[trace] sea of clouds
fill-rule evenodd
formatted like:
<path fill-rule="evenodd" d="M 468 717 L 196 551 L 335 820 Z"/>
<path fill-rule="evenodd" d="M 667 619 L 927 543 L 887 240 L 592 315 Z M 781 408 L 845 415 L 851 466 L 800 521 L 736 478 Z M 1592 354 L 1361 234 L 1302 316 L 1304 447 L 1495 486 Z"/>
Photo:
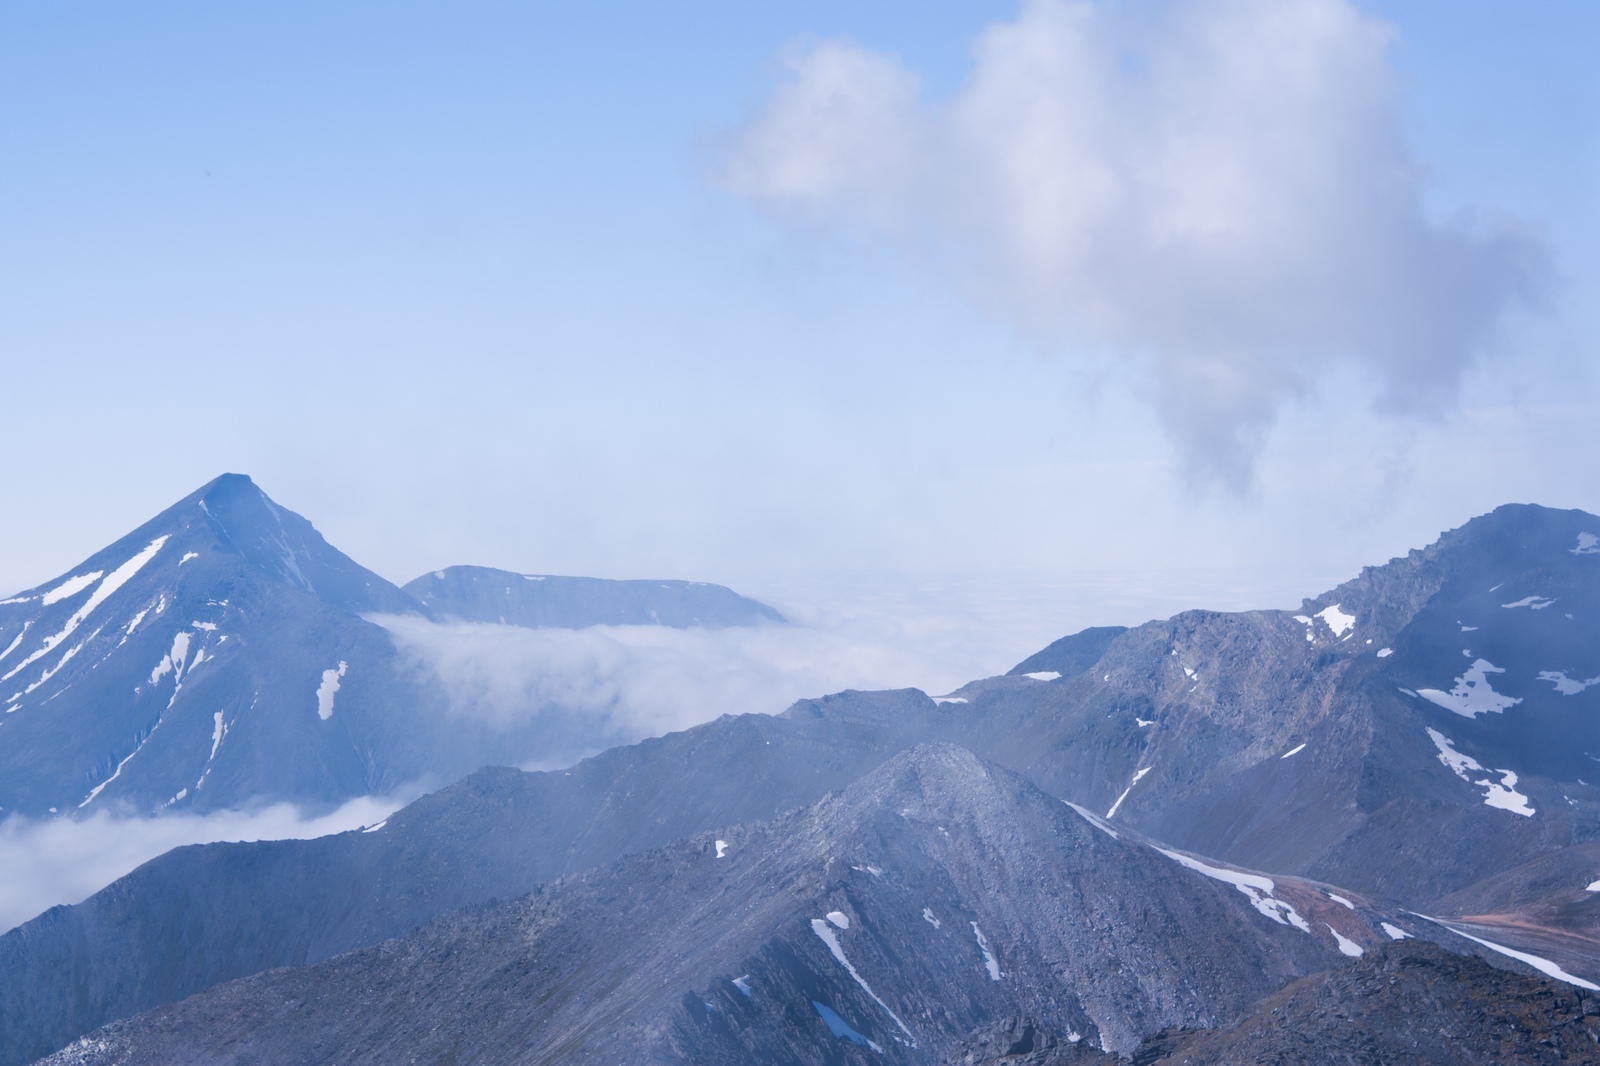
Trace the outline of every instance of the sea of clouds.
<path fill-rule="evenodd" d="M 692 726 L 725 714 L 781 712 L 795 700 L 848 689 L 916 688 L 939 695 L 973 679 L 1001 673 L 1057 637 L 1093 624 L 1134 623 L 1196 605 L 1222 609 L 1293 604 L 1312 587 L 1296 575 L 1152 572 L 1092 575 L 1013 573 L 927 581 L 880 577 L 774 583 L 755 591 L 791 619 L 787 625 L 682 630 L 652 626 L 598 626 L 576 631 L 425 621 L 415 617 L 380 619 L 414 669 L 433 675 L 449 695 L 452 709 L 516 736 L 541 740 L 540 755 L 523 760 L 527 769 L 554 768 L 606 747 Z M 284 803 L 255 810 L 141 818 L 108 814 L 35 820 L 13 815 L 0 823 L 0 930 L 8 929 L 56 904 L 73 904 L 170 848 L 196 843 L 314 837 L 377 823 L 417 794 L 416 788 L 395 796 L 358 798 L 331 812 L 309 812 Z"/>

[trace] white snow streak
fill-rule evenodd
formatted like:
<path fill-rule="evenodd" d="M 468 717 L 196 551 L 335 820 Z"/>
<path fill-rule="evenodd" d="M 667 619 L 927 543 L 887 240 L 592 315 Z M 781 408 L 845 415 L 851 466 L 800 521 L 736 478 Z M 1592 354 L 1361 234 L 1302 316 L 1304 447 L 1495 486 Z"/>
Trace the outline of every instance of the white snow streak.
<path fill-rule="evenodd" d="M 1521 961 L 1552 978 L 1592 991 L 1600 991 L 1600 986 L 1566 972 L 1556 963 L 1538 956 L 1516 950 L 1466 933 L 1448 924 L 1440 923 L 1458 935 L 1504 955 Z"/>
<path fill-rule="evenodd" d="M 856 982 L 895 1022 L 911 1042 L 912 1048 L 917 1046 L 913 1034 L 901 1020 L 871 988 L 845 956 L 836 934 L 824 919 L 811 919 L 811 926 L 816 935 L 824 941 L 837 961 L 843 966 Z"/>
<path fill-rule="evenodd" d="M 1528 797 L 1515 790 L 1519 775 L 1509 770 L 1487 770 L 1475 760 L 1455 750 L 1452 741 L 1429 726 L 1427 732 L 1439 751 L 1438 759 L 1464 781 L 1486 789 L 1484 801 L 1486 805 L 1528 817 L 1533 816 L 1537 811 L 1529 805 Z M 1498 784 L 1487 777 L 1474 780 L 1468 772 L 1502 775 Z"/>
<path fill-rule="evenodd" d="M 941 928 L 942 924 L 940 920 L 934 915 L 930 908 L 925 907 L 922 913 L 922 917 L 936 929 Z"/>
<path fill-rule="evenodd" d="M 992 981 L 998 982 L 1002 979 L 1003 974 L 987 940 L 976 922 L 974 921 L 970 923 L 983 956 L 985 967 Z"/>
<path fill-rule="evenodd" d="M 70 577 L 54 589 L 44 594 L 41 602 L 43 606 L 48 606 L 75 595 L 81 592 L 103 576 L 104 571 L 96 571 Z"/>
<path fill-rule="evenodd" d="M 1286 759 L 1302 751 L 1307 745 L 1307 743 L 1301 743 L 1301 744 L 1286 752 L 1278 758 L 1282 759 Z"/>
<path fill-rule="evenodd" d="M 1137 771 L 1129 785 L 1114 803 L 1105 816 L 1108 819 L 1113 817 L 1133 788 L 1149 771 L 1149 766 Z"/>
<path fill-rule="evenodd" d="M 1062 676 L 1060 672 L 1054 671 L 1040 671 L 1023 674 L 1023 676 L 1040 681 L 1051 681 L 1059 679 Z"/>
<path fill-rule="evenodd" d="M 1511 609 L 1526 607 L 1536 610 L 1541 610 L 1553 604 L 1557 600 L 1536 595 L 1531 595 L 1511 603 L 1501 604 L 1502 608 Z"/>
<path fill-rule="evenodd" d="M 7 647 L 4 652 L 0 652 L 0 660 L 2 660 L 10 655 L 20 644 L 27 631 L 32 626 L 32 620 L 26 622 L 11 643 Z"/>
<path fill-rule="evenodd" d="M 1275 885 L 1272 880 L 1264 876 L 1213 866 L 1178 852 L 1156 847 L 1156 850 L 1190 869 L 1216 880 L 1231 884 L 1248 897 L 1256 910 L 1280 924 L 1291 924 L 1309 934 L 1312 929 L 1290 904 L 1272 897 Z"/>
<path fill-rule="evenodd" d="M 1391 939 L 1396 941 L 1411 938 L 1413 935 L 1398 927 L 1388 922 L 1381 922 L 1381 926 L 1384 931 Z"/>
<path fill-rule="evenodd" d="M 168 535 L 163 535 L 155 540 L 139 553 L 105 577 L 88 599 L 67 621 L 59 632 L 45 639 L 41 647 L 4 675 L 0 675 L 0 680 L 7 680 L 35 661 L 47 654 L 67 639 L 95 609 L 114 593 L 155 556 L 168 539 Z"/>
<path fill-rule="evenodd" d="M 1355 904 L 1348 899 L 1335 893 L 1330 892 L 1326 894 L 1333 901 L 1353 911 L 1356 909 Z"/>

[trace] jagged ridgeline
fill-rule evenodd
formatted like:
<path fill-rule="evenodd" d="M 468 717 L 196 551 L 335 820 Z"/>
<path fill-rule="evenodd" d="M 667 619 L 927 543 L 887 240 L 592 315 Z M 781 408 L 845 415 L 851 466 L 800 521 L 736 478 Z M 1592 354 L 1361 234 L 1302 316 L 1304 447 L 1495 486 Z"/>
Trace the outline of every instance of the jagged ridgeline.
<path fill-rule="evenodd" d="M 376 829 L 315 840 L 189 848 L 161 857 L 78 907 L 58 908 L 0 939 L 0 1042 L 10 1063 L 44 1054 L 105 1023 L 149 1010 L 67 1048 L 56 1062 L 233 1061 L 1092 1062 L 1107 1054 L 1223 1063 L 1254 1048 L 1293 1062 L 1291 1032 L 1330 1032 L 1327 1010 L 1352 1020 L 1333 1050 L 1395 1017 L 1443 1037 L 1415 1061 L 1541 1061 L 1539 1047 L 1591 1062 L 1600 953 L 1600 794 L 1590 783 L 1600 749 L 1600 518 L 1581 512 L 1511 505 L 1288 611 L 1192 612 L 1125 630 L 1097 629 L 1059 641 L 1010 672 L 945 694 L 847 692 L 798 703 L 782 716 L 736 715 L 545 773 L 487 770 L 416 802 Z M 1534 1041 L 1495 1042 L 1519 1025 Z"/>
<path fill-rule="evenodd" d="M 450 712 L 449 700 L 432 677 L 404 661 L 374 615 L 463 615 L 487 622 L 470 608 L 489 603 L 508 580 L 560 590 L 537 619 L 511 617 L 511 624 L 572 625 L 649 623 L 654 615 L 680 625 L 701 617 L 723 624 L 781 620 L 773 610 L 716 585 L 551 577 L 541 582 L 482 568 L 460 567 L 415 582 L 421 601 L 331 547 L 308 521 L 271 501 L 247 476 L 223 475 L 60 577 L 0 602 L 0 811 L 38 815 L 107 809 L 146 813 L 169 809 L 210 810 L 279 799 L 322 805 L 422 781 L 448 781 L 485 764 L 530 761 L 551 755 L 544 742 L 560 730 L 559 709 L 515 732 Z M 579 738 L 578 750 L 594 750 L 594 738 Z"/>

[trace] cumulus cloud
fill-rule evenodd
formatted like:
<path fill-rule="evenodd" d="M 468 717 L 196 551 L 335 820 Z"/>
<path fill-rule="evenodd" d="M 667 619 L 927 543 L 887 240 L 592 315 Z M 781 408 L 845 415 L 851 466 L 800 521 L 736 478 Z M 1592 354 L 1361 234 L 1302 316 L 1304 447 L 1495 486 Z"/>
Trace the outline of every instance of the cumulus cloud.
<path fill-rule="evenodd" d="M 0 931 L 8 930 L 55 905 L 77 903 L 158 855 L 179 846 L 213 842 L 313 838 L 378 823 L 411 797 L 359 797 L 324 815 L 309 815 L 286 803 L 251 811 L 227 811 L 204 815 L 173 814 L 155 818 L 125 818 L 103 813 L 81 818 L 30 819 L 15 814 L 0 822 L 0 869 L 7 871 L 0 881 Z"/>
<path fill-rule="evenodd" d="M 879 232 L 947 265 L 979 296 L 1033 333 L 1135 363 L 1169 431 L 1196 471 L 1237 483 L 1247 480 L 1256 445 L 1285 403 L 1304 392 L 1331 363 L 1354 363 L 1371 372 L 1385 409 L 1404 410 L 1448 400 L 1463 371 L 1493 345 L 1508 311 L 1539 302 L 1549 273 L 1544 245 L 1514 220 L 1476 215 L 1437 220 L 1424 209 L 1425 176 L 1404 141 L 1390 28 L 1344 0 L 1180 0 L 1155 6 L 1028 0 L 1015 20 L 988 26 L 975 41 L 970 78 L 950 100 L 926 100 L 916 75 L 891 56 L 839 40 L 796 47 L 785 56 L 786 78 L 731 141 L 722 178 L 732 190 L 786 216 Z"/>

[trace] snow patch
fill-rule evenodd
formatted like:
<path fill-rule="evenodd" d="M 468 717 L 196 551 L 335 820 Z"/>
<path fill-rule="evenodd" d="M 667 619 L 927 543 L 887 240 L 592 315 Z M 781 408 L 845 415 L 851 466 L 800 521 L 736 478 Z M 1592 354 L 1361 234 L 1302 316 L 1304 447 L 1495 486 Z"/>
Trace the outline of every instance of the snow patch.
<path fill-rule="evenodd" d="M 1393 940 L 1397 941 L 1405 939 L 1413 938 L 1413 935 L 1398 927 L 1388 922 L 1382 922 L 1380 925 L 1384 932 Z"/>
<path fill-rule="evenodd" d="M 1356 909 L 1355 904 L 1348 899 L 1335 893 L 1330 892 L 1326 894 L 1333 901 L 1353 911 Z"/>
<path fill-rule="evenodd" d="M 1429 726 L 1427 732 L 1439 751 L 1438 759 L 1463 780 L 1486 789 L 1484 801 L 1486 805 L 1528 817 L 1537 813 L 1529 804 L 1528 797 L 1515 790 L 1518 774 L 1508 770 L 1487 770 L 1475 760 L 1455 750 L 1452 741 Z M 1471 773 L 1501 774 L 1501 781 L 1497 783 L 1486 777 L 1474 780 Z"/>
<path fill-rule="evenodd" d="M 833 1036 L 850 1041 L 858 1046 L 866 1046 L 881 1054 L 883 1049 L 844 1021 L 835 1011 L 818 1001 L 812 1000 L 812 1005 Z"/>
<path fill-rule="evenodd" d="M 326 720 L 332 718 L 335 694 L 340 690 L 340 681 L 347 673 L 347 663 L 341 660 L 336 668 L 322 671 L 321 681 L 317 690 L 317 711 L 319 719 Z"/>
<path fill-rule="evenodd" d="M 1600 685 L 1600 676 L 1581 681 L 1568 677 L 1565 671 L 1543 671 L 1538 676 L 1538 680 L 1552 683 L 1555 687 L 1556 691 L 1565 696 L 1575 695 L 1592 686 Z"/>
<path fill-rule="evenodd" d="M 1491 673 L 1505 673 L 1504 669 L 1495 666 L 1487 660 L 1478 658 L 1463 675 L 1455 679 L 1455 684 L 1449 693 L 1427 688 L 1417 689 L 1417 695 L 1466 718 L 1473 718 L 1482 713 L 1499 713 L 1522 702 L 1521 698 L 1507 696 L 1496 692 L 1492 687 L 1487 675 Z"/>
<path fill-rule="evenodd" d="M 1386 648 L 1379 649 L 1376 654 L 1378 658 L 1385 658 L 1394 654 L 1393 649 L 1389 647 L 1384 647 Z"/>
<path fill-rule="evenodd" d="M 725 857 L 728 848 L 728 844 L 725 840 L 717 839 L 715 842 L 716 855 L 714 856 L 719 859 Z"/>
<path fill-rule="evenodd" d="M 1302 751 L 1307 745 L 1307 743 L 1301 743 L 1301 744 L 1286 752 L 1278 758 L 1282 759 L 1286 759 Z"/>
<path fill-rule="evenodd" d="M 191 560 L 199 557 L 198 553 L 191 551 L 185 553 L 180 559 L 178 565 L 182 565 Z"/>
<path fill-rule="evenodd" d="M 970 701 L 964 697 L 958 697 L 943 696 L 939 697 L 930 697 L 936 704 L 943 704 L 947 703 L 956 704 L 966 704 Z"/>
<path fill-rule="evenodd" d="M 848 916 L 842 912 L 836 910 L 828 912 L 826 916 L 829 922 L 840 929 L 847 930 L 850 926 L 850 920 Z"/>
<path fill-rule="evenodd" d="M 1590 533 L 1584 532 L 1578 534 L 1577 547 L 1568 550 L 1573 555 L 1600 554 L 1600 536 Z"/>
<path fill-rule="evenodd" d="M 753 994 L 748 980 L 751 975 L 747 974 L 740 977 L 732 979 L 730 983 L 742 993 L 747 998 L 751 998 Z"/>
<path fill-rule="evenodd" d="M 386 818 L 379 822 L 361 829 L 361 833 L 371 833 L 381 830 L 386 826 L 388 819 Z"/>
<path fill-rule="evenodd" d="M 1157 851 L 1187 868 L 1219 881 L 1231 884 L 1248 897 L 1256 910 L 1280 924 L 1292 924 L 1308 934 L 1312 929 L 1290 904 L 1271 896 L 1276 886 L 1272 880 L 1264 876 L 1213 866 L 1178 852 L 1157 847 Z"/>
<path fill-rule="evenodd" d="M 1356 622 L 1356 616 L 1341 611 L 1339 604 L 1334 604 L 1317 613 L 1317 617 L 1322 619 L 1336 637 L 1342 636 L 1349 630 L 1353 629 Z"/>
<path fill-rule="evenodd" d="M 1004 976 L 987 940 L 976 922 L 970 922 L 983 956 L 985 967 L 991 980 L 998 982 Z"/>
<path fill-rule="evenodd" d="M 214 713 L 214 724 L 211 749 L 208 758 L 208 762 L 215 759 L 219 747 L 227 732 L 227 726 L 224 720 L 224 712 L 220 710 Z"/>
<path fill-rule="evenodd" d="M 1590 892 L 1600 892 L 1600 880 L 1597 880 L 1586 886 L 1585 891 Z"/>
<path fill-rule="evenodd" d="M 1536 595 L 1531 595 L 1511 603 L 1501 604 L 1502 608 L 1509 609 L 1528 607 L 1534 610 L 1540 610 L 1546 608 L 1557 601 L 1552 598 L 1548 598 Z"/>
<path fill-rule="evenodd" d="M 1357 943 L 1345 937 L 1330 925 L 1324 924 L 1335 939 L 1339 950 L 1342 954 L 1351 957 L 1361 957 L 1364 953 L 1364 949 Z"/>
<path fill-rule="evenodd" d="M 1129 785 L 1114 803 L 1105 816 L 1108 819 L 1113 817 L 1133 788 L 1149 771 L 1150 767 L 1138 769 Z"/>
<path fill-rule="evenodd" d="M 941 928 L 942 923 L 933 913 L 930 908 L 924 907 L 922 914 L 923 918 L 936 929 Z"/>
<path fill-rule="evenodd" d="M 41 602 L 43 606 L 49 606 L 68 598 L 77 595 L 103 576 L 104 571 L 95 571 L 71 577 L 55 588 L 44 594 Z"/>
<path fill-rule="evenodd" d="M 1051 681 L 1059 679 L 1062 675 L 1057 671 L 1039 671 L 1037 672 L 1031 672 L 1021 675 L 1039 681 Z"/>

